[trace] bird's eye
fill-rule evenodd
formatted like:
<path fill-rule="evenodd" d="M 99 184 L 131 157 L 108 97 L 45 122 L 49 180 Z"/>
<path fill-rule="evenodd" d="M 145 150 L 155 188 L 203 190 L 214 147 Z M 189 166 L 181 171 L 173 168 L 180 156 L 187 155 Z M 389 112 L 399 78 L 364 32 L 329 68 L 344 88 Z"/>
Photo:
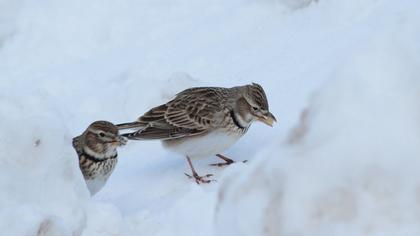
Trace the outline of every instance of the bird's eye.
<path fill-rule="evenodd" d="M 105 137 L 105 133 L 104 132 L 100 132 L 99 135 L 101 137 Z"/>
<path fill-rule="evenodd" d="M 253 107 L 251 108 L 255 111 L 258 111 L 258 107 Z"/>

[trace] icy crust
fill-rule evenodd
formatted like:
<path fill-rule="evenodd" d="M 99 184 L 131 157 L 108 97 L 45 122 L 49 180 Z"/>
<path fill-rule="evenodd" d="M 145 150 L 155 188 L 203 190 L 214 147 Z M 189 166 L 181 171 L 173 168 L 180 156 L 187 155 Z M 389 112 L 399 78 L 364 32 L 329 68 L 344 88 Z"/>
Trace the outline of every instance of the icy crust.
<path fill-rule="evenodd" d="M 229 172 L 219 192 L 216 222 L 217 235 L 394 235 L 418 235 L 420 231 L 420 183 L 418 167 L 420 163 L 420 103 L 420 61 L 416 54 L 418 47 L 408 36 L 412 32 L 403 30 L 396 34 L 390 30 L 366 43 L 369 49 L 355 52 L 353 57 L 340 67 L 328 83 L 314 94 L 307 108 L 302 114 L 300 124 L 291 133 L 287 144 L 275 145 L 259 154 L 260 160 L 244 173 Z"/>

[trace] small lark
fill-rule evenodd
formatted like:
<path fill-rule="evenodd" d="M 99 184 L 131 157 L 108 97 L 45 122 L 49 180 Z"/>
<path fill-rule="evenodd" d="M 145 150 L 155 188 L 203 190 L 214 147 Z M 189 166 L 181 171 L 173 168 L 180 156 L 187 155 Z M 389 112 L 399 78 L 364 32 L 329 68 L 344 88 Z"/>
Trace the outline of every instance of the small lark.
<path fill-rule="evenodd" d="M 193 175 L 186 175 L 194 178 L 198 184 L 211 182 L 207 178 L 213 175 L 199 176 L 192 165 L 191 158 L 215 155 L 225 162 L 212 164 L 216 166 L 228 165 L 235 162 L 220 153 L 232 145 L 246 133 L 253 121 L 259 120 L 270 126 L 276 121 L 275 117 L 270 113 L 266 94 L 260 85 L 254 84 L 229 88 L 213 87 L 202 87 L 192 88 L 182 91 L 172 100 L 167 103 L 154 108 L 147 112 L 136 121 L 117 125 L 119 129 L 137 128 L 135 132 L 122 135 L 129 139 L 136 140 L 161 139 L 164 147 L 186 156 Z"/>
<path fill-rule="evenodd" d="M 90 125 L 82 135 L 73 138 L 73 145 L 79 157 L 79 166 L 86 182 L 88 188 L 91 194 L 92 195 L 96 194 L 105 184 L 117 164 L 117 146 L 125 145 L 126 140 L 118 134 L 118 128 L 113 124 L 107 121 L 96 121 Z"/>

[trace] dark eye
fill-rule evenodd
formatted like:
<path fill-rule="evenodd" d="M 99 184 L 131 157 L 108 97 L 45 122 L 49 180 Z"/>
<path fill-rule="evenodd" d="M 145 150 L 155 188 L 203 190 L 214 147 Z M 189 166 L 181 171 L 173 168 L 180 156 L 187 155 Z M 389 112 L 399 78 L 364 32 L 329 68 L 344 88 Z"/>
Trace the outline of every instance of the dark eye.
<path fill-rule="evenodd" d="M 101 137 L 105 137 L 105 133 L 103 132 L 99 132 L 99 136 Z"/>
<path fill-rule="evenodd" d="M 257 107 L 253 107 L 251 108 L 255 111 L 258 111 L 258 108 Z"/>

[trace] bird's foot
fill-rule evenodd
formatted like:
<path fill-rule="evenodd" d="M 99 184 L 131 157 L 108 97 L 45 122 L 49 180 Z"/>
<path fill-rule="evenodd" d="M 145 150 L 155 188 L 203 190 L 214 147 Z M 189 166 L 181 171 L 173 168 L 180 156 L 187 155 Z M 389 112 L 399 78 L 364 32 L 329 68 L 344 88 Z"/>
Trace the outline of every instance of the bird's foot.
<path fill-rule="evenodd" d="M 220 163 L 215 163 L 209 165 L 211 166 L 222 167 L 227 166 L 231 164 L 236 163 L 235 161 L 231 160 L 229 161 L 222 162 Z M 243 162 L 242 160 L 242 163 L 246 163 L 247 161 L 248 160 L 244 160 Z"/>
<path fill-rule="evenodd" d="M 216 181 L 214 180 L 206 179 L 213 176 L 213 174 L 208 174 L 203 176 L 199 176 L 197 173 L 193 173 L 192 175 L 185 173 L 184 173 L 187 177 L 191 179 L 192 178 L 194 178 L 196 183 L 199 184 L 204 183 L 202 184 L 207 184 L 211 182 Z"/>

